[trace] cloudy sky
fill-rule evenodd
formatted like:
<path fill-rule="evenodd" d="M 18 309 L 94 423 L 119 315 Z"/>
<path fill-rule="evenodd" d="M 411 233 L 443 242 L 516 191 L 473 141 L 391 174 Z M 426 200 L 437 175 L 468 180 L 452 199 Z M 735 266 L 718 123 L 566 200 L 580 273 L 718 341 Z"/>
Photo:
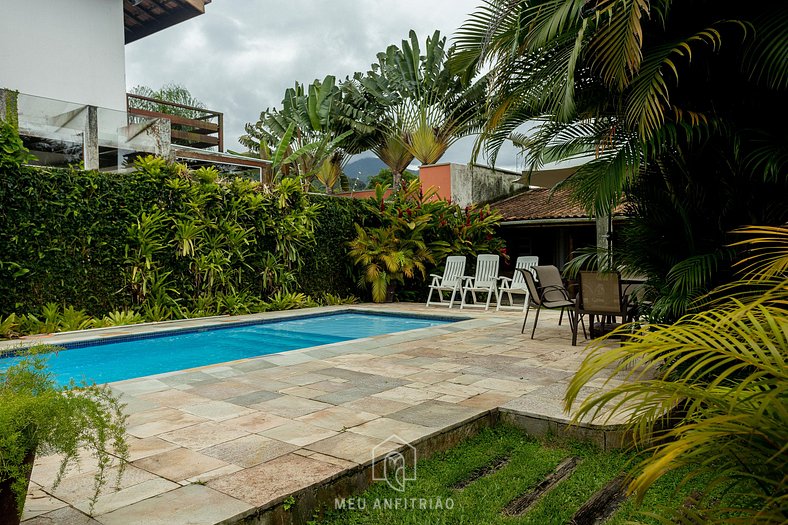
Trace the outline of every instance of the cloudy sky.
<path fill-rule="evenodd" d="M 476 0 L 214 0 L 206 8 L 205 14 L 126 46 L 126 71 L 128 88 L 144 84 L 154 88 L 173 82 L 183 85 L 209 108 L 225 113 L 225 142 L 230 149 L 242 149 L 236 142 L 246 122 L 255 121 L 266 107 L 279 107 L 285 89 L 297 81 L 307 83 L 330 74 L 343 78 L 357 71 L 366 71 L 379 52 L 407 37 L 408 31 L 414 29 L 422 41 L 436 29 L 449 36 L 481 2 Z M 467 137 L 453 146 L 442 160 L 463 163 L 468 163 L 473 139 Z M 497 164 L 503 168 L 516 169 L 522 165 L 513 150 L 502 151 Z"/>

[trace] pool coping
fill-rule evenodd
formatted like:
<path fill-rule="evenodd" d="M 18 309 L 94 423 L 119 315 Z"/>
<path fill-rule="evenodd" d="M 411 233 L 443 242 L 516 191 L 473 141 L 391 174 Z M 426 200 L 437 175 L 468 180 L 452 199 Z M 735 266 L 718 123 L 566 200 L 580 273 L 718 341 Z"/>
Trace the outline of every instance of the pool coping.
<path fill-rule="evenodd" d="M 470 321 L 475 319 L 466 313 L 453 315 L 449 312 L 445 315 L 423 313 L 383 311 L 363 306 L 338 305 L 326 307 L 317 307 L 250 314 L 214 316 L 123 325 L 65 332 L 29 335 L 14 339 L 0 340 L 0 352 L 11 352 L 41 345 L 70 347 L 80 343 L 103 344 L 115 339 L 120 342 L 179 333 L 192 333 L 206 329 L 223 329 L 235 326 L 247 326 L 301 318 L 320 317 L 345 313 L 359 313 L 383 316 L 401 316 L 415 318 L 442 320 L 454 322 Z M 356 341 L 369 338 L 358 338 L 343 342 Z M 414 330 L 407 330 L 393 333 L 403 333 Z"/>

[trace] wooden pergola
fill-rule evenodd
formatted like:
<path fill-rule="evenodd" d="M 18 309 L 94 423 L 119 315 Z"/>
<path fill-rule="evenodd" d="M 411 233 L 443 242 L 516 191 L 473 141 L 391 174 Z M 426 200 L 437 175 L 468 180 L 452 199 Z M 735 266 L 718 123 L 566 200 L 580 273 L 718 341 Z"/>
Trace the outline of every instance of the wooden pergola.
<path fill-rule="evenodd" d="M 205 7 L 212 0 L 124 0 L 124 10 L 125 44 L 129 43 L 204 13 Z"/>

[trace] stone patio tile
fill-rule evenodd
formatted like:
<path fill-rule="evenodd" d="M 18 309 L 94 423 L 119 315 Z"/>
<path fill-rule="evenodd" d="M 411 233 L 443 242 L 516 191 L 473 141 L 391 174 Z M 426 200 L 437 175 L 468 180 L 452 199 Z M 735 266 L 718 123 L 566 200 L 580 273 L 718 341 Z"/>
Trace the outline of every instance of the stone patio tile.
<path fill-rule="evenodd" d="M 413 405 L 421 402 L 439 397 L 442 394 L 406 387 L 398 387 L 393 389 L 375 394 L 371 397 L 376 397 L 384 399 L 388 399 Z"/>
<path fill-rule="evenodd" d="M 67 506 L 67 503 L 53 497 L 42 490 L 38 485 L 31 483 L 27 494 L 22 519 L 23 521 Z"/>
<path fill-rule="evenodd" d="M 73 505 L 80 502 L 86 501 L 93 497 L 95 480 L 95 472 L 91 472 L 65 478 L 56 489 L 44 489 L 49 493 L 59 499 Z M 128 464 L 120 481 L 120 488 L 125 489 L 147 481 L 157 479 L 156 475 Z M 117 477 L 117 467 L 111 467 L 106 473 L 108 483 L 102 491 L 102 496 L 114 492 Z"/>
<path fill-rule="evenodd" d="M 365 397 L 340 405 L 353 410 L 360 410 L 379 415 L 386 415 L 400 410 L 406 408 L 411 405 L 397 401 L 375 397 Z"/>
<path fill-rule="evenodd" d="M 300 447 L 332 436 L 337 432 L 299 421 L 293 421 L 293 422 L 283 425 L 261 432 L 260 434 L 267 437 L 292 444 Z"/>
<path fill-rule="evenodd" d="M 203 382 L 214 382 L 220 380 L 204 372 L 198 371 L 192 371 L 190 372 L 183 372 L 175 373 L 160 378 L 160 381 L 171 386 L 182 385 L 186 385 Z"/>
<path fill-rule="evenodd" d="M 62 460 L 62 455 L 51 454 L 44 456 L 36 456 L 33 469 L 31 473 L 31 480 L 46 489 L 51 486 L 60 468 L 60 464 Z M 78 461 L 76 465 L 72 464 L 62 478 L 65 479 L 87 473 L 92 473 L 96 471 L 98 464 L 97 459 L 89 452 L 82 450 L 78 456 Z"/>
<path fill-rule="evenodd" d="M 219 366 L 216 365 L 208 367 L 203 371 L 208 374 L 214 377 L 221 378 L 229 378 L 237 376 L 242 374 L 243 372 L 237 370 L 230 366 Z"/>
<path fill-rule="evenodd" d="M 247 407 L 259 403 L 280 397 L 280 394 L 274 392 L 263 390 L 259 390 L 251 393 L 232 398 L 225 399 L 225 402 Z"/>
<path fill-rule="evenodd" d="M 399 420 L 387 418 L 379 418 L 361 425 L 353 427 L 350 431 L 351 432 L 372 437 L 382 441 L 396 435 L 398 439 L 394 440 L 407 444 L 433 433 L 438 429 L 422 425 L 405 422 Z"/>
<path fill-rule="evenodd" d="M 293 453 L 302 456 L 341 467 L 344 469 L 349 469 L 358 465 L 356 463 L 335 457 L 311 451 L 307 449 L 302 448 L 294 451 Z"/>
<path fill-rule="evenodd" d="M 515 395 L 496 392 L 488 392 L 468 398 L 459 404 L 469 407 L 490 410 L 498 407 L 517 397 Z"/>
<path fill-rule="evenodd" d="M 119 394 L 119 398 L 124 407 L 123 412 L 128 415 L 155 409 L 159 407 L 159 405 L 155 403 L 145 399 L 118 391 L 115 394 Z"/>
<path fill-rule="evenodd" d="M 336 406 L 297 418 L 297 420 L 306 423 L 319 427 L 335 431 L 338 431 L 358 425 L 379 417 L 377 414 L 362 411 L 354 410 L 340 406 Z"/>
<path fill-rule="evenodd" d="M 362 465 L 370 463 L 375 455 L 383 455 L 400 447 L 400 443 L 391 441 L 382 440 L 378 438 L 349 431 L 308 445 L 301 450 L 309 450 Z"/>
<path fill-rule="evenodd" d="M 43 514 L 28 520 L 24 521 L 24 525 L 101 525 L 98 521 L 71 507 L 65 507 Z"/>
<path fill-rule="evenodd" d="M 223 424 L 209 421 L 167 433 L 161 434 L 158 437 L 183 447 L 189 448 L 193 450 L 198 450 L 245 436 L 247 432 L 227 427 Z"/>
<path fill-rule="evenodd" d="M 169 389 L 168 390 L 140 395 L 139 398 L 155 403 L 159 406 L 173 408 L 181 408 L 185 406 L 191 405 L 207 401 L 202 397 L 196 395 L 191 391 L 184 391 Z"/>
<path fill-rule="evenodd" d="M 332 379 L 311 384 L 310 388 L 321 390 L 327 393 L 335 392 L 339 391 L 344 390 L 350 387 L 347 380 L 343 380 L 338 378 L 332 378 Z"/>
<path fill-rule="evenodd" d="M 361 399 L 365 399 L 374 394 L 381 392 L 381 389 L 374 387 L 357 387 L 353 387 L 319 396 L 316 400 L 334 405 L 339 405 L 344 404 Z"/>
<path fill-rule="evenodd" d="M 484 411 L 476 408 L 434 401 L 427 401 L 422 404 L 407 408 L 389 415 L 388 418 L 415 424 L 438 428 L 444 428 L 469 419 L 483 412 Z"/>
<path fill-rule="evenodd" d="M 461 396 L 445 395 L 435 399 L 438 401 L 449 403 L 459 403 L 469 398 L 466 396 Z"/>
<path fill-rule="evenodd" d="M 301 416 L 324 409 L 328 408 L 332 405 L 318 401 L 302 398 L 296 396 L 284 395 L 278 398 L 253 405 L 249 408 L 289 418 L 293 418 Z"/>
<path fill-rule="evenodd" d="M 227 465 L 198 475 L 180 482 L 181 485 L 186 485 L 196 483 L 204 484 L 210 480 L 240 471 L 244 468 L 238 465 L 232 464 Z"/>
<path fill-rule="evenodd" d="M 252 409 L 221 401 L 211 401 L 211 402 L 196 404 L 183 407 L 184 411 L 197 416 L 216 421 L 220 421 L 254 413 Z"/>
<path fill-rule="evenodd" d="M 127 440 L 129 447 L 129 461 L 133 461 L 139 459 L 177 448 L 178 446 L 170 442 L 154 436 L 143 438 L 138 438 L 128 435 Z"/>
<path fill-rule="evenodd" d="M 314 358 L 302 352 L 286 352 L 286 353 L 267 355 L 264 359 L 276 365 L 282 366 L 286 366 L 303 363 L 314 360 Z"/>
<path fill-rule="evenodd" d="M 445 395 L 462 397 L 466 398 L 483 393 L 488 389 L 474 385 L 462 385 L 454 383 L 442 382 L 425 387 L 428 391 L 440 393 Z"/>
<path fill-rule="evenodd" d="M 134 414 L 129 418 L 127 432 L 135 437 L 142 438 L 150 437 L 158 434 L 182 428 L 206 421 L 206 419 L 175 409 L 165 408 Z"/>
<path fill-rule="evenodd" d="M 538 387 L 526 381 L 514 381 L 505 379 L 491 378 L 487 378 L 471 384 L 471 386 L 504 392 L 509 392 L 513 393 L 533 390 Z"/>
<path fill-rule="evenodd" d="M 344 470 L 342 467 L 294 454 L 288 454 L 283 456 L 249 469 L 213 480 L 208 483 L 208 487 L 237 498 L 256 507 L 262 506 L 296 491 L 331 478 Z"/>
<path fill-rule="evenodd" d="M 135 466 L 160 476 L 176 482 L 225 466 L 228 463 L 185 448 L 179 448 L 172 451 L 170 451 L 138 460 L 132 463 Z"/>
<path fill-rule="evenodd" d="M 546 397 L 542 397 L 531 395 L 516 398 L 504 404 L 501 408 L 510 410 L 527 415 L 533 415 L 555 419 L 566 419 L 568 416 L 564 411 L 562 399 Z"/>
<path fill-rule="evenodd" d="M 291 395 L 308 399 L 314 399 L 323 395 L 327 394 L 328 392 L 309 387 L 303 386 L 294 386 L 280 390 L 280 393 L 287 395 Z"/>
<path fill-rule="evenodd" d="M 170 525 L 174 523 L 187 523 L 191 525 L 210 525 L 228 520 L 237 516 L 247 514 L 252 510 L 252 506 L 203 485 L 193 484 L 142 501 L 101 516 L 101 522 L 105 525 Z"/>
<path fill-rule="evenodd" d="M 325 375 L 317 373 L 309 373 L 305 374 L 300 374 L 288 376 L 287 378 L 283 379 L 283 381 L 292 385 L 301 386 L 311 385 L 311 384 L 332 379 L 332 376 Z"/>
<path fill-rule="evenodd" d="M 232 379 L 228 379 L 215 383 L 202 386 L 196 386 L 188 392 L 210 399 L 220 401 L 230 398 L 238 397 L 243 395 L 250 394 L 260 390 L 249 384 Z"/>
<path fill-rule="evenodd" d="M 161 391 L 170 388 L 170 385 L 158 379 L 133 379 L 119 382 L 113 383 L 112 388 L 114 390 L 118 390 L 131 395 L 136 395 Z"/>
<path fill-rule="evenodd" d="M 466 365 L 462 365 L 453 363 L 441 362 L 437 362 L 435 363 L 426 365 L 423 367 L 428 369 L 446 372 L 458 372 L 468 367 Z"/>
<path fill-rule="evenodd" d="M 155 478 L 143 482 L 117 491 L 107 491 L 100 496 L 96 502 L 92 513 L 95 517 L 115 510 L 178 488 L 180 485 L 161 478 Z M 90 514 L 90 504 L 89 500 L 85 500 L 74 503 L 74 507 L 87 514 Z"/>
<path fill-rule="evenodd" d="M 222 425 L 228 428 L 236 428 L 247 432 L 256 433 L 284 424 L 288 423 L 292 420 L 272 414 L 268 414 L 260 412 L 255 413 L 240 417 L 222 421 Z"/>
<path fill-rule="evenodd" d="M 293 451 L 298 447 L 291 444 L 254 434 L 201 450 L 201 453 L 245 468 L 251 467 Z"/>
<path fill-rule="evenodd" d="M 231 365 L 234 369 L 245 372 L 250 372 L 264 369 L 269 368 L 277 366 L 269 362 L 262 359 L 251 359 L 245 362 L 237 363 Z"/>
<path fill-rule="evenodd" d="M 441 382 L 450 381 L 457 377 L 457 374 L 449 372 L 442 372 L 430 370 L 426 370 L 407 376 L 407 380 L 417 382 L 432 384 Z"/>
<path fill-rule="evenodd" d="M 362 381 L 368 379 L 377 379 L 374 375 L 337 367 L 322 369 L 321 374 L 344 379 L 355 382 Z"/>
<path fill-rule="evenodd" d="M 277 380 L 277 379 L 257 377 L 258 372 L 253 372 L 234 379 L 236 380 L 251 385 L 259 391 L 263 391 L 275 393 L 281 389 L 290 387 L 291 385 L 282 381 Z M 265 372 L 268 370 L 264 370 L 261 372 Z"/>

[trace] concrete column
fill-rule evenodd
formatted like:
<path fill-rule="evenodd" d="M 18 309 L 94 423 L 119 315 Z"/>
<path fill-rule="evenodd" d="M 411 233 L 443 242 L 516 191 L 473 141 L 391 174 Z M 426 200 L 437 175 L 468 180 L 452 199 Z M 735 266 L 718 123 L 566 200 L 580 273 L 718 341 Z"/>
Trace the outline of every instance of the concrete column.
<path fill-rule="evenodd" d="M 612 231 L 612 225 L 611 216 L 610 213 L 596 217 L 596 241 L 600 266 L 602 266 L 604 262 L 602 258 L 602 254 L 607 254 L 608 258 L 612 247 L 612 241 L 611 237 Z"/>
<path fill-rule="evenodd" d="M 156 121 L 152 128 L 155 142 L 155 154 L 171 161 L 173 155 L 171 145 L 171 120 L 162 118 L 160 119 L 156 119 Z"/>
<path fill-rule="evenodd" d="M 0 119 L 9 122 L 14 128 L 18 129 L 18 91 L 14 91 L 6 89 L 0 88 Z"/>
<path fill-rule="evenodd" d="M 83 146 L 83 157 L 84 169 L 89 170 L 99 170 L 99 154 L 98 131 L 98 120 L 97 107 L 93 106 L 86 106 L 87 116 L 85 123 Z"/>

